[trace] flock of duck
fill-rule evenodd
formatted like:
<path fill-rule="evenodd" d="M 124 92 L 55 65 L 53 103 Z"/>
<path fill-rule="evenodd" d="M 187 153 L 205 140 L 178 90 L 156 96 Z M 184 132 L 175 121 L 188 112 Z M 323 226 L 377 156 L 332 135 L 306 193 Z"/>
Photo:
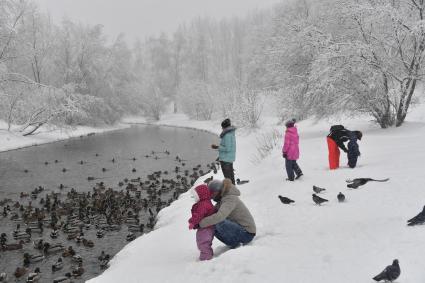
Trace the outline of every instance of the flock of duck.
<path fill-rule="evenodd" d="M 51 273 L 59 273 L 66 270 L 52 282 L 70 282 L 81 277 L 85 273 L 84 260 L 78 251 L 82 249 L 93 249 L 100 240 L 111 231 L 122 231 L 123 227 L 127 228 L 126 241 L 133 241 L 138 235 L 151 231 L 154 227 L 158 212 L 169 205 L 192 186 L 197 179 L 206 173 L 202 170 L 202 166 L 198 165 L 189 169 L 184 160 L 177 155 L 174 160 L 178 164 L 173 171 L 158 171 L 148 175 L 144 178 L 126 178 L 119 182 L 115 189 L 109 187 L 103 182 L 96 183 L 90 192 L 79 192 L 73 188 L 65 194 L 63 183 L 58 186 L 60 192 L 48 192 L 41 185 L 29 193 L 20 193 L 20 200 L 5 199 L 0 201 L 3 217 L 15 223 L 16 227 L 11 235 L 0 233 L 0 249 L 6 258 L 9 251 L 20 251 L 22 258 L 22 265 L 16 267 L 14 274 L 17 280 L 24 279 L 28 282 L 43 282 L 41 269 L 37 265 L 49 258 L 55 260 L 51 267 Z M 97 258 L 100 269 L 106 269 L 112 256 L 104 251 L 100 252 Z M 0 269 L 0 282 L 8 282 L 9 275 Z M 216 163 L 206 165 L 208 171 L 217 171 Z M 31 241 L 34 253 L 25 252 L 21 251 L 30 246 Z M 153 153 L 144 157 L 154 159 L 159 157 Z M 95 231 L 95 237 L 90 238 L 88 234 L 89 230 Z M 66 239 L 67 243 L 57 242 L 58 238 Z M 89 175 L 86 180 L 91 181 L 96 179 Z M 110 162 L 118 162 L 113 157 Z M 170 155 L 168 150 L 163 154 Z M 66 167 L 61 170 L 66 173 Z M 137 172 L 135 167 L 132 172 Z M 46 160 L 45 165 L 50 164 Z M 60 163 L 56 161 L 51 163 Z"/>

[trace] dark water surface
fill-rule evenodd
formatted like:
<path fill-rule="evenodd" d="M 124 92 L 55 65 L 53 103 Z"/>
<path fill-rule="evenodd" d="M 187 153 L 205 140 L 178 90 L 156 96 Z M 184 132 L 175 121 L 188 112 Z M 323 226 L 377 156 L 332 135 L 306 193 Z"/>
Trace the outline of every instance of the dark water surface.
<path fill-rule="evenodd" d="M 60 192 L 64 195 L 74 187 L 79 193 L 91 191 L 96 182 L 104 182 L 106 186 L 119 190 L 125 190 L 116 185 L 125 178 L 131 179 L 140 177 L 143 182 L 151 172 L 168 170 L 172 179 L 176 174 L 172 170 L 177 166 L 182 166 L 176 159 L 176 155 L 184 161 L 186 169 L 191 169 L 199 164 L 206 173 L 205 165 L 214 161 L 217 153 L 209 149 L 209 145 L 216 141 L 216 137 L 208 133 L 193 130 L 151 126 L 132 126 L 131 128 L 102 134 L 8 152 L 0 153 L 0 200 L 8 198 L 27 206 L 31 198 L 19 198 L 21 192 L 29 192 L 40 186 L 45 187 L 45 192 L 32 202 L 37 203 L 44 193 Z M 101 273 L 97 257 L 103 249 L 113 256 L 128 243 L 125 238 L 128 233 L 127 228 L 123 227 L 121 231 L 107 233 L 103 239 L 97 239 L 95 235 L 96 229 L 85 230 L 85 237 L 95 242 L 95 248 L 87 248 L 68 241 L 65 234 L 61 232 L 59 239 L 53 240 L 49 237 L 51 229 L 46 229 L 42 235 L 34 234 L 32 239 L 42 237 L 52 243 L 62 243 L 65 247 L 72 245 L 84 259 L 85 273 L 83 277 L 73 282 L 82 282 Z M 32 241 L 19 251 L 0 252 L 0 272 L 8 272 L 10 283 L 15 280 L 12 274 L 17 266 L 21 267 L 23 262 L 23 253 L 40 254 L 33 248 Z M 61 254 L 48 256 L 44 261 L 30 266 L 30 271 L 39 266 L 43 272 L 40 282 L 52 282 L 53 278 L 59 277 L 70 270 L 71 263 L 69 259 L 64 259 L 64 269 L 52 275 L 51 266 Z M 17 225 L 7 217 L 0 216 L 0 233 L 8 234 L 8 243 L 16 243 L 11 234 Z M 88 176 L 95 177 L 96 181 L 88 181 Z M 59 189 L 60 184 L 64 185 L 65 189 Z M 25 282 L 26 277 L 20 281 Z M 107 169 L 104 173 L 102 168 Z M 170 155 L 164 152 L 169 151 Z"/>

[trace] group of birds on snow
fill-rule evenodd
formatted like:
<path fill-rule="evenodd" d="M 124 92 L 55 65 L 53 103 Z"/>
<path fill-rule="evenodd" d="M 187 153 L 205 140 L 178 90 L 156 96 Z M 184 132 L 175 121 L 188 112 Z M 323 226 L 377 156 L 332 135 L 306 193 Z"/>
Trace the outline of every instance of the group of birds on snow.
<path fill-rule="evenodd" d="M 378 180 L 370 178 L 359 178 L 351 180 L 347 180 L 347 187 L 352 189 L 356 189 L 366 184 L 371 181 L 378 182 L 387 182 L 389 179 Z M 313 186 L 314 195 L 313 193 L 312 195 L 312 199 L 315 204 L 320 205 L 324 203 L 330 201 L 317 195 L 325 191 L 326 191 L 326 189 L 318 187 L 319 186 Z M 284 197 L 279 195 L 278 197 L 284 205 L 285 204 L 290 204 L 296 202 L 288 197 Z M 345 202 L 346 199 L 345 195 L 340 192 L 337 196 L 338 201 L 341 202 Z"/>
<path fill-rule="evenodd" d="M 388 266 L 379 274 L 372 279 L 378 282 L 382 281 L 387 282 L 392 282 L 397 279 L 401 275 L 401 271 L 398 259 L 395 259 L 392 264 Z M 351 189 L 356 189 L 366 184 L 371 181 L 378 182 L 387 182 L 389 179 L 378 180 L 369 178 L 357 178 L 359 179 L 347 180 L 347 187 Z M 407 221 L 407 226 L 412 226 L 425 224 L 425 205 L 422 211 L 417 215 Z M 314 194 L 312 194 L 312 198 L 314 203 L 320 206 L 322 204 L 329 201 L 317 195 L 327 190 L 313 185 Z M 290 204 L 296 202 L 288 197 L 286 197 L 279 195 L 278 197 L 283 204 Z M 339 202 L 345 202 L 345 195 L 340 192 L 338 193 L 337 198 Z"/>

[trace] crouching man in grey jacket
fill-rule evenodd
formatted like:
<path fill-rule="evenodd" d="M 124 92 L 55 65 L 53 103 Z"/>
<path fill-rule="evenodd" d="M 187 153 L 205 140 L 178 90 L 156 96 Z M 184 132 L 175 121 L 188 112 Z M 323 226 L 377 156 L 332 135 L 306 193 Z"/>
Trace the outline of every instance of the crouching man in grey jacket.
<path fill-rule="evenodd" d="M 215 180 L 211 181 L 208 185 L 210 191 L 213 199 L 217 202 L 217 212 L 210 216 L 204 218 L 199 224 L 201 228 L 203 228 L 215 225 L 215 237 L 231 248 L 235 248 L 242 244 L 247 244 L 252 241 L 256 234 L 256 226 L 253 218 L 251 214 L 239 197 L 240 196 L 240 192 L 232 183 L 230 179 L 226 179 L 223 181 Z"/>

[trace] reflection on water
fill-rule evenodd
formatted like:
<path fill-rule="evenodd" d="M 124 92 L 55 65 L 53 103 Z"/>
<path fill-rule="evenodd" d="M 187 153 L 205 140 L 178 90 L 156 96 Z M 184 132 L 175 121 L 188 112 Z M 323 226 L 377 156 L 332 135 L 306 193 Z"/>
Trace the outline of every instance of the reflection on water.
<path fill-rule="evenodd" d="M 126 191 L 117 185 L 126 178 L 133 179 L 140 177 L 142 182 L 146 180 L 146 176 L 156 171 L 168 171 L 167 179 L 175 179 L 178 174 L 174 170 L 176 166 L 192 171 L 198 164 L 203 165 L 202 170 L 207 171 L 205 165 L 212 162 L 216 157 L 216 152 L 209 150 L 209 145 L 216 138 L 210 134 L 192 130 L 146 126 L 135 126 L 128 129 L 41 146 L 8 152 L 0 153 L 0 200 L 7 198 L 20 201 L 25 206 L 29 204 L 32 198 L 20 198 L 20 193 L 33 191 L 38 186 L 44 187 L 45 191 L 33 202 L 35 206 L 46 193 L 58 192 L 65 196 L 73 187 L 79 192 L 90 192 L 97 182 L 104 182 L 104 186 Z M 84 230 L 84 237 L 94 241 L 96 247 L 88 248 L 66 239 L 66 234 L 60 232 L 58 239 L 52 240 L 49 236 L 51 229 L 46 229 L 41 236 L 51 243 L 61 243 L 65 246 L 72 245 L 83 258 L 85 271 L 84 276 L 74 282 L 82 282 L 97 275 L 102 272 L 97 258 L 103 249 L 113 256 L 126 245 L 127 227 L 123 226 L 120 231 L 111 231 L 106 233 L 104 238 L 96 239 L 96 229 Z M 25 244 L 24 250 L 0 252 L 0 272 L 7 272 L 11 278 L 16 267 L 22 266 L 24 253 L 37 254 L 32 244 Z M 52 275 L 51 266 L 59 258 L 59 254 L 50 256 L 41 262 L 30 266 L 31 271 L 36 267 L 40 267 L 42 272 L 42 282 L 52 282 L 53 279 L 71 271 L 69 259 L 64 260 L 64 268 Z M 17 224 L 10 220 L 10 215 L 6 217 L 0 216 L 0 233 L 8 234 L 8 243 L 16 242 L 11 235 Z M 172 199 L 173 191 L 163 193 L 162 199 Z M 141 220 L 145 222 L 149 215 L 141 215 Z M 143 192 L 142 198 L 146 197 L 146 192 Z M 40 236 L 34 234 L 33 239 Z"/>

